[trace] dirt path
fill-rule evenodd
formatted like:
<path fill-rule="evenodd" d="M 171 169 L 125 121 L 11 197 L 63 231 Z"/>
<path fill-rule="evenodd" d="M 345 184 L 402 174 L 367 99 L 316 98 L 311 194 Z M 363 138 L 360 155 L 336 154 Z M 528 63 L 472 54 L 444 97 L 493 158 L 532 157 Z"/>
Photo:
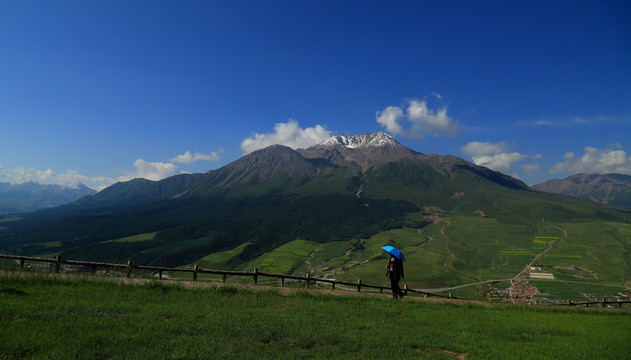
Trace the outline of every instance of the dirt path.
<path fill-rule="evenodd" d="M 548 242 L 546 246 L 542 251 L 535 255 L 535 256 L 530 263 L 525 266 L 523 270 L 513 277 L 513 281 L 519 278 L 525 273 L 529 271 L 530 267 L 531 266 L 542 258 L 546 253 L 552 249 L 553 245 L 556 241 L 556 239 Z M 568 237 L 567 236 L 567 231 L 564 229 L 556 225 L 550 224 L 544 224 L 546 225 L 554 227 L 560 230 L 564 233 L 564 238 Z"/>
<path fill-rule="evenodd" d="M 446 223 L 440 230 L 441 235 L 445 238 L 445 243 L 448 253 L 447 257 L 444 262 L 444 266 L 455 273 L 462 275 L 465 278 L 472 278 L 471 274 L 466 273 L 458 270 L 453 266 L 453 262 L 455 258 L 455 255 L 451 253 L 449 246 L 449 237 L 445 231 L 447 227 L 451 225 L 451 221 L 445 221 Z"/>
<path fill-rule="evenodd" d="M 317 251 L 321 250 L 321 248 L 325 245 L 320 245 L 320 246 L 313 250 L 310 255 L 306 258 L 305 259 L 305 264 L 307 268 L 307 273 L 309 273 L 309 274 L 313 272 L 313 267 L 310 261 L 310 259 L 312 259 Z"/>
<path fill-rule="evenodd" d="M 446 235 L 445 230 L 450 224 L 451 226 L 451 222 L 447 221 L 446 220 L 446 224 L 442 226 L 440 232 L 443 236 L 445 240 L 445 245 L 449 253 L 451 252 L 449 248 L 449 238 L 447 234 Z M 448 255 L 446 259 L 445 258 L 444 266 L 452 270 L 452 271 L 456 272 L 456 270 L 453 266 L 452 261 L 453 263 L 453 255 Z"/>

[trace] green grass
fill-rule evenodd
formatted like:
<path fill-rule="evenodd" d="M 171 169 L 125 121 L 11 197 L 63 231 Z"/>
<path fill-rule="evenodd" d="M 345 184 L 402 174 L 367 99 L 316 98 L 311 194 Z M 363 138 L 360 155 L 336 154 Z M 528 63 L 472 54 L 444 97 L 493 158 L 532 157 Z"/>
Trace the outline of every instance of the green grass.
<path fill-rule="evenodd" d="M 103 243 L 121 243 L 136 242 L 149 241 L 154 239 L 157 233 L 158 232 L 150 232 L 152 233 L 147 233 L 135 235 L 133 236 L 116 239 L 114 240 L 110 240 L 102 242 Z"/>
<path fill-rule="evenodd" d="M 240 245 L 233 249 L 225 251 L 210 254 L 190 265 L 184 267 L 192 268 L 195 264 L 202 268 L 213 269 L 217 269 L 224 268 L 226 263 L 241 253 L 245 247 L 249 245 L 249 242 Z"/>
<path fill-rule="evenodd" d="M 485 306 L 467 302 L 437 303 L 410 300 L 392 301 L 385 297 L 363 296 L 340 296 L 298 290 L 284 295 L 277 289 L 227 286 L 186 288 L 182 286 L 156 282 L 134 285 L 85 279 L 69 280 L 52 277 L 4 277 L 0 278 L 0 359 L 209 359 L 214 358 L 249 359 L 354 359 L 358 358 L 471 359 L 605 359 L 625 359 L 630 352 L 631 312 L 508 306 Z"/>
<path fill-rule="evenodd" d="M 273 250 L 262 255 L 250 263 L 250 268 L 258 267 L 260 272 L 264 272 L 280 274 L 296 274 L 302 275 L 306 272 L 305 260 L 308 260 L 310 254 L 317 248 L 318 244 L 314 242 L 298 239 L 285 244 Z"/>

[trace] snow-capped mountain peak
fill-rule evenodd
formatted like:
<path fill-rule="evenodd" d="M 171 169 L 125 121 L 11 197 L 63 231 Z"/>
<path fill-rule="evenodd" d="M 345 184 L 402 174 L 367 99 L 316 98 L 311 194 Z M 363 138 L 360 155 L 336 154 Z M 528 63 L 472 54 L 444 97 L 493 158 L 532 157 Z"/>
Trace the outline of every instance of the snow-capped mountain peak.
<path fill-rule="evenodd" d="M 348 148 L 355 149 L 359 148 L 376 147 L 390 146 L 398 144 L 395 138 L 381 131 L 376 131 L 378 132 L 350 136 L 342 135 L 335 135 L 319 145 L 326 146 L 335 146 L 339 145 Z"/>

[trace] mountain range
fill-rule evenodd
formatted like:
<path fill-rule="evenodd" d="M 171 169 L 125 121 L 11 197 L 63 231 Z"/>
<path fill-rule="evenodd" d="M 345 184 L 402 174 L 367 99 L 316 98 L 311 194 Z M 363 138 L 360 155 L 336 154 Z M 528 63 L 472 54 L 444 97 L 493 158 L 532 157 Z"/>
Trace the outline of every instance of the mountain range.
<path fill-rule="evenodd" d="M 554 179 L 538 184 L 532 186 L 533 189 L 541 191 L 563 194 L 592 201 L 597 203 L 613 205 L 631 208 L 631 176 L 622 174 L 588 174 L 582 173 L 570 176 L 564 179 Z"/>
<path fill-rule="evenodd" d="M 0 217 L 0 252 L 44 256 L 60 255 L 65 258 L 169 266 L 189 266 L 193 264 L 209 268 L 262 270 L 348 279 L 372 277 L 381 279 L 384 255 L 381 246 L 388 244 L 403 250 L 408 261 L 407 281 L 418 286 L 442 286 L 478 280 L 482 277 L 511 277 L 522 271 L 547 241 L 554 241 L 553 255 L 541 258 L 550 266 L 587 268 L 609 283 L 623 283 L 631 278 L 631 230 L 627 230 L 631 212 L 561 195 L 533 190 L 520 180 L 454 156 L 421 153 L 405 147 L 383 132 L 350 136 L 337 135 L 313 147 L 295 150 L 285 146 L 275 145 L 251 153 L 218 169 L 202 174 L 182 174 L 159 181 L 139 179 L 115 184 L 100 192 L 59 207 Z M 563 276 L 586 276 L 584 271 Z"/>
<path fill-rule="evenodd" d="M 4 183 L 0 181 L 0 213 L 4 213 L 21 212 L 62 205 L 76 200 L 84 196 L 95 194 L 96 191 L 81 184 L 72 187 L 57 185 L 46 185 L 30 182 L 19 184 Z"/>

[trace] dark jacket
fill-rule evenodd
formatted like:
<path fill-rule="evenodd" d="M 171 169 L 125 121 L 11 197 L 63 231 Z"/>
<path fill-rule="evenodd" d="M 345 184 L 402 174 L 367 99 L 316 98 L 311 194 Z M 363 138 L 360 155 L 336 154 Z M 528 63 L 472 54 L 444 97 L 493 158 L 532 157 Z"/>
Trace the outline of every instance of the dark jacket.
<path fill-rule="evenodd" d="M 404 277 L 403 267 L 403 263 L 402 260 L 396 257 L 391 255 L 389 262 L 387 266 L 388 270 L 388 275 L 390 279 L 399 279 Z"/>

